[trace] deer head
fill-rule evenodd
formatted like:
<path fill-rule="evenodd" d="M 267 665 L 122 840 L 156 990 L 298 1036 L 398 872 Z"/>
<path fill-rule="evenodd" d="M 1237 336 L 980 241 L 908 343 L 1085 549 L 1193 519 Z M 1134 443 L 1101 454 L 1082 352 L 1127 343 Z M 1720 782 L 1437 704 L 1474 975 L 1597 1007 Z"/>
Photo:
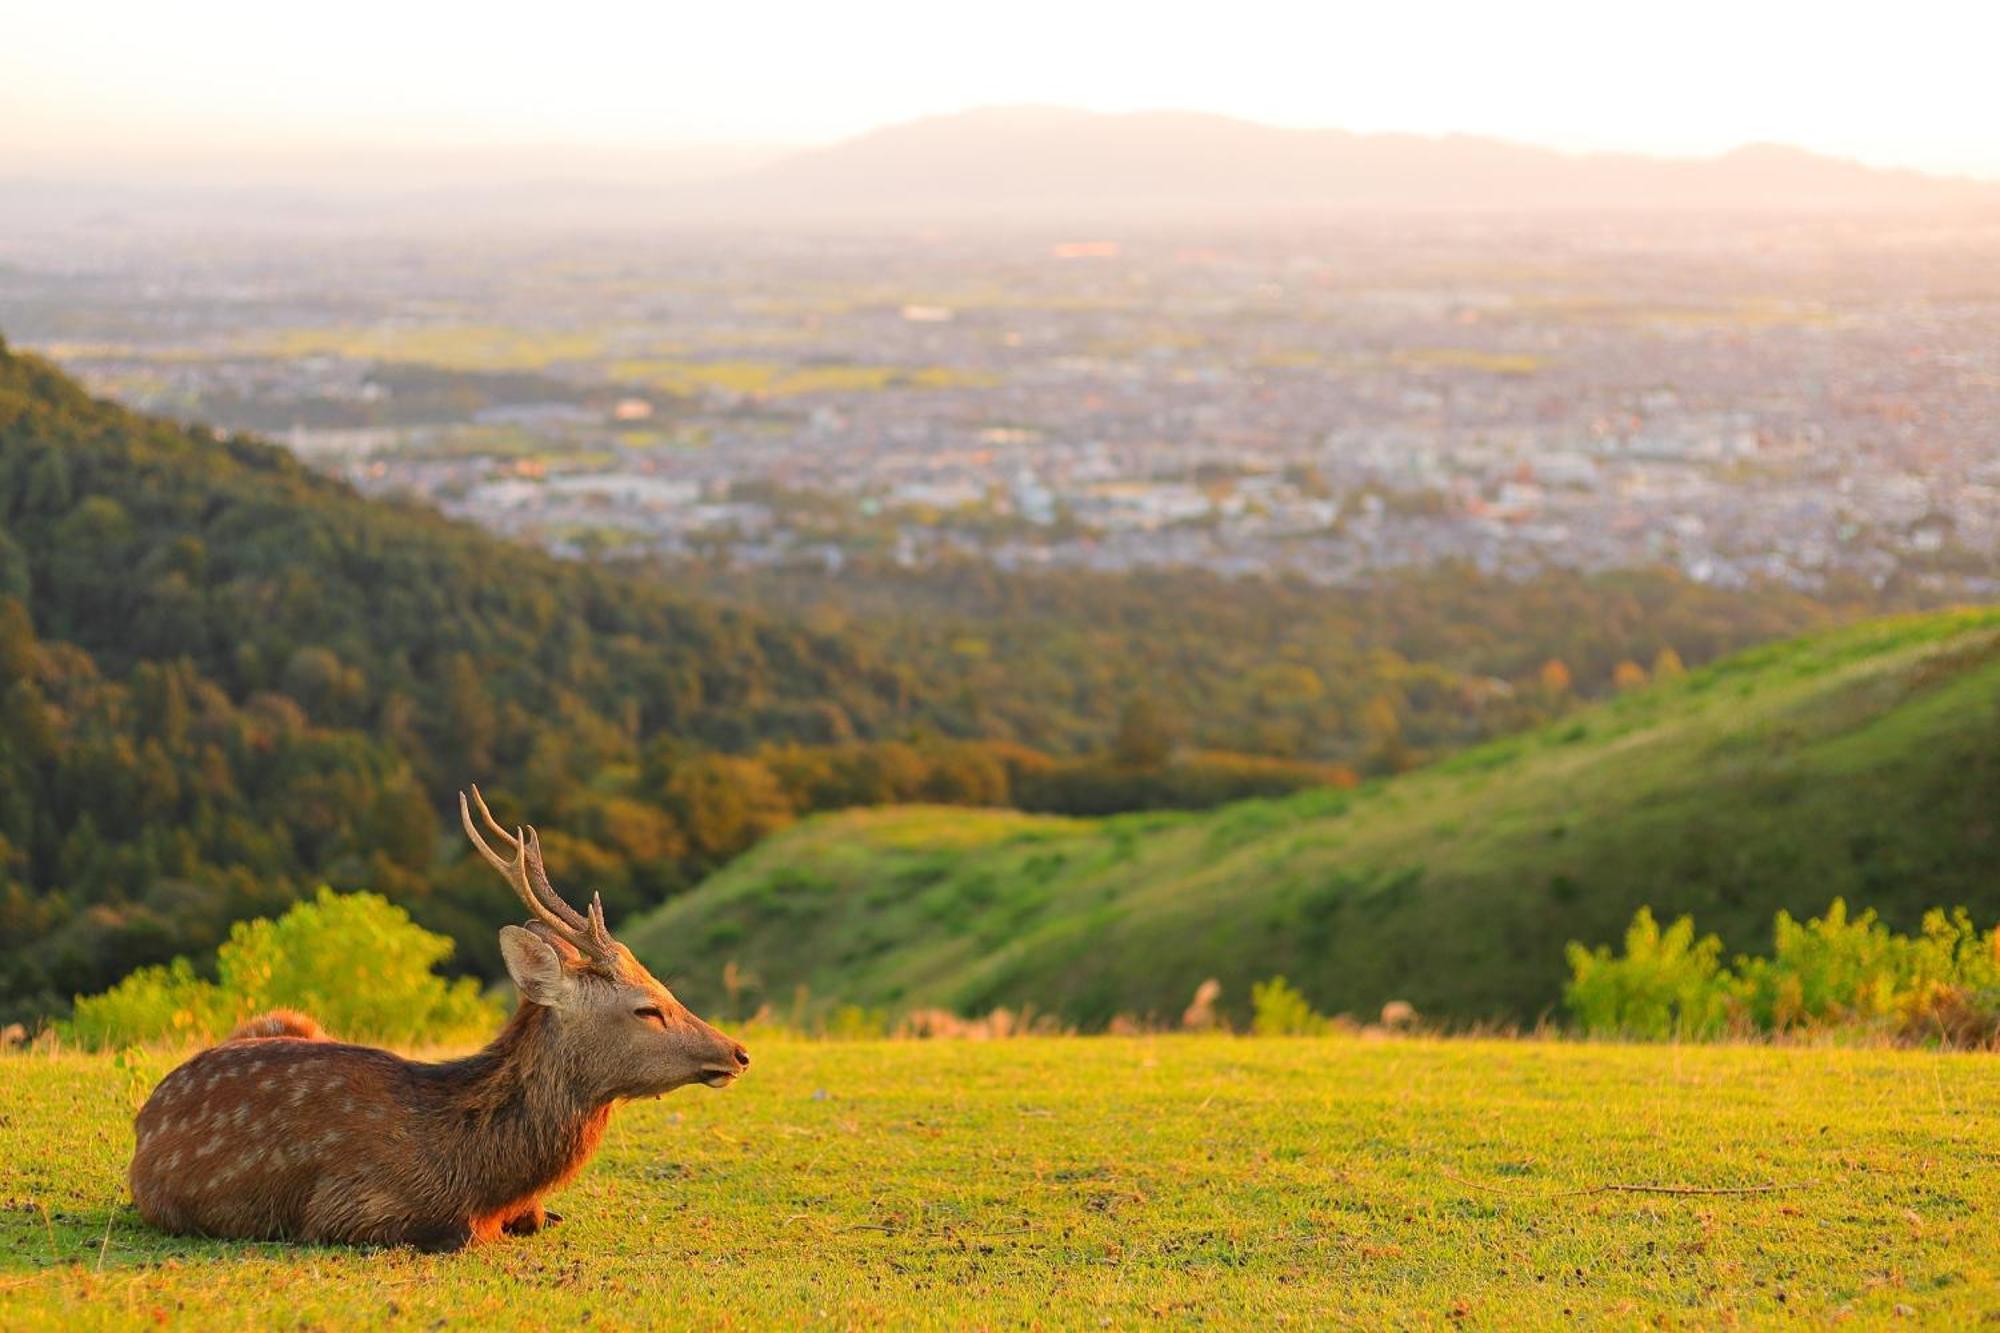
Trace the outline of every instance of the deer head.
<path fill-rule="evenodd" d="M 600 896 L 593 894 L 587 914 L 579 914 L 553 889 L 544 867 L 538 835 L 532 826 L 508 832 L 494 820 L 475 784 L 469 801 L 460 793 L 461 821 L 472 844 L 512 887 L 534 918 L 525 927 L 503 926 L 499 936 L 502 955 L 524 1003 L 547 1009 L 577 1077 L 592 1094 L 608 1099 L 653 1096 L 696 1082 L 719 1088 L 731 1083 L 750 1063 L 746 1048 L 694 1015 L 607 930 Z M 483 838 L 471 815 L 475 805 L 488 831 L 510 854 L 504 858 Z"/>

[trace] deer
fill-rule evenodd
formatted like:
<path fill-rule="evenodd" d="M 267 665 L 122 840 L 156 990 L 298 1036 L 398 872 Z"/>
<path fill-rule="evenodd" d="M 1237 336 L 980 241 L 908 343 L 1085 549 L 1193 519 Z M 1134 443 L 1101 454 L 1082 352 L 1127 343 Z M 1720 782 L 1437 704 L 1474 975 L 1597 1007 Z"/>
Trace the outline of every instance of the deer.
<path fill-rule="evenodd" d="M 462 826 L 477 852 L 507 881 L 531 915 L 525 925 L 500 928 L 499 951 L 520 998 L 511 1018 L 490 1045 L 467 1057 L 430 1064 L 330 1038 L 309 1017 L 285 1010 L 259 1016 L 165 1075 L 138 1113 L 128 1183 L 141 1218 L 167 1232 L 216 1237 L 389 1247 L 448 1253 L 508 1235 L 531 1235 L 560 1220 L 541 1200 L 573 1178 L 595 1153 L 615 1105 L 697 1084 L 727 1088 L 750 1064 L 747 1048 L 694 1015 L 608 931 L 599 894 L 580 915 L 550 885 L 535 828 L 502 829 L 475 786 L 458 798 Z M 507 856 L 496 851 L 473 823 L 472 806 Z"/>

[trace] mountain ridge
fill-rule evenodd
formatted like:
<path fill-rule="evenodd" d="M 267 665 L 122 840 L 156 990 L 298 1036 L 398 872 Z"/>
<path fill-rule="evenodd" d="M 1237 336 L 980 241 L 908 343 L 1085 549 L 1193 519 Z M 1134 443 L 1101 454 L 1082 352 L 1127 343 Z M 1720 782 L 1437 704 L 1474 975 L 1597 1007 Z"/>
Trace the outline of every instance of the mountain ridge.
<path fill-rule="evenodd" d="M 1035 106 L 979 109 L 894 124 L 772 162 L 730 180 L 689 187 L 684 196 L 696 207 L 759 202 L 828 215 L 915 217 L 980 213 L 988 216 L 1317 214 L 1321 213 L 1585 210 L 1866 211 L 2000 204 L 2000 184 L 1865 165 L 1782 144 L 1750 143 L 1711 157 L 1666 157 L 1629 153 L 1574 153 L 1471 134 L 1430 135 L 1280 127 L 1197 111 L 1101 113 Z"/>
<path fill-rule="evenodd" d="M 263 210 L 280 225 L 327 227 L 388 220 L 410 225 L 461 225 L 466 209 L 532 226 L 772 224 L 924 225 L 973 222 L 1062 225 L 1316 220 L 1378 214 L 1463 214 L 1688 212 L 1917 214 L 1940 210 L 2000 214 L 2000 181 L 1868 165 L 1786 144 L 1751 142 L 1708 157 L 1579 152 L 1461 132 L 1430 134 L 1276 126 L 1208 112 L 1173 110 L 1102 113 L 1057 106 L 998 106 L 899 121 L 816 147 L 734 151 L 738 165 L 695 169 L 698 149 L 579 150 L 571 162 L 533 145 L 520 150 L 529 163 L 510 176 L 505 150 L 481 150 L 493 165 L 473 181 L 460 154 L 432 153 L 432 180 L 413 182 L 422 153 L 398 158 L 376 179 L 338 155 L 316 174 L 295 163 L 276 174 L 269 162 L 222 162 L 118 184 L 94 174 L 0 173 L 0 207 L 33 225 L 135 223 L 156 212 L 161 223 L 185 222 L 219 208 L 239 227 Z"/>

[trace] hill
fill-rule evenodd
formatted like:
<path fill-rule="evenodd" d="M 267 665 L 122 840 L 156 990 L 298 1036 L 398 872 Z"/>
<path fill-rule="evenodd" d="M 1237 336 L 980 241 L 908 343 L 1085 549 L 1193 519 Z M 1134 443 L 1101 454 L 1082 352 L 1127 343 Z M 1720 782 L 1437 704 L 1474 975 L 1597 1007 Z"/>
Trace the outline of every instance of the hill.
<path fill-rule="evenodd" d="M 687 210 L 755 211 L 791 218 L 1133 220 L 1370 212 L 1708 211 L 1713 212 L 1879 211 L 2000 206 L 2000 186 L 1869 167 L 1780 145 L 1751 145 L 1708 159 L 1669 159 L 1631 155 L 1577 154 L 1465 135 L 1360 134 L 1334 129 L 1289 129 L 1188 111 L 1106 114 L 1059 108 L 986 108 L 886 127 L 830 146 L 791 155 L 733 179 L 685 189 Z"/>
<path fill-rule="evenodd" d="M 863 812 L 814 820 L 766 844 L 624 935 L 638 953 L 711 995 L 727 962 L 781 1010 L 802 985 L 814 1002 L 969 1010 L 1024 1005 L 1096 1025 L 1119 1013 L 1173 1017 L 1207 976 L 1223 981 L 1226 1005 L 1242 1013 L 1252 981 L 1283 973 L 1324 1011 L 1368 1012 L 1393 997 L 1450 1019 L 1532 1021 L 1559 1000 L 1565 941 L 1611 942 L 1642 904 L 1661 914 L 1690 913 L 1733 948 L 1761 946 L 1775 910 L 1815 914 L 1837 895 L 1908 930 L 1927 906 L 1963 904 L 1989 922 L 2000 903 L 2000 609 L 1897 618 L 1751 651 L 1546 727 L 1353 792 L 1320 791 L 1195 815 L 1124 816 L 1096 821 L 920 809 Z"/>
<path fill-rule="evenodd" d="M 1168 1320 L 1214 1326 L 1451 1327 L 1976 1327 L 2000 1302 L 2000 1187 L 1991 1168 L 1992 1057 L 1887 1051 L 1452 1041 L 1140 1039 L 795 1043 L 751 1037 L 753 1069 L 725 1094 L 696 1089 L 620 1110 L 596 1160 L 553 1198 L 562 1226 L 459 1256 L 166 1237 L 140 1224 L 125 1197 L 132 1111 L 178 1054 L 0 1056 L 8 1145 L 0 1166 L 0 1286 L 9 1330 L 124 1329 L 159 1322 L 211 1329 L 290 1327 L 515 1327 L 559 1307 L 592 1327 L 1140 1327 Z M 1604 1188 L 1617 1185 L 1681 1187 L 1698 1198 Z"/>
<path fill-rule="evenodd" d="M 1326 780 L 1329 761 L 1388 768 L 1553 715 L 1645 661 L 1693 659 L 1849 612 L 1783 588 L 1714 591 L 1661 571 L 1509 581 L 1447 568 L 1336 596 L 1306 587 L 1210 580 L 1034 584 L 959 572 L 850 589 L 719 586 L 707 596 L 674 579 L 559 560 L 412 506 L 367 500 L 260 440 L 175 425 L 92 399 L 53 366 L 0 348 L 0 1023 L 51 1013 L 143 964 L 209 953 L 239 918 L 275 914 L 320 883 L 384 892 L 460 945 L 459 966 L 494 975 L 493 929 L 514 911 L 457 835 L 451 794 L 469 779 L 488 785 L 504 818 L 536 819 L 568 880 L 599 891 L 619 919 L 657 904 L 770 830 L 809 810 L 914 798 L 1090 811 L 1198 804 Z M 1172 721 L 1138 743 L 1258 751 L 1255 763 L 1214 755 L 1131 784 L 1087 762 L 1147 712 Z M 1533 684 L 1545 657 L 1565 658 L 1574 689 L 1538 693 Z"/>
<path fill-rule="evenodd" d="M 631 909 L 679 885 L 701 830 L 662 790 L 682 752 L 870 735 L 904 727 L 922 708 L 923 682 L 860 641 L 676 593 L 669 585 L 557 560 L 413 507 L 368 501 L 270 445 L 140 416 L 90 397 L 48 363 L 0 347 L 0 939 L 0 1016 L 33 1016 L 140 964 L 213 947 L 232 920 L 277 909 L 320 881 L 388 891 L 485 960 L 493 926 L 516 911 L 461 859 L 445 802 L 468 779 L 502 777 L 507 796 L 555 816 L 575 860 L 612 868 L 602 886 Z M 662 785 L 632 800 L 635 775 L 648 760 Z"/>

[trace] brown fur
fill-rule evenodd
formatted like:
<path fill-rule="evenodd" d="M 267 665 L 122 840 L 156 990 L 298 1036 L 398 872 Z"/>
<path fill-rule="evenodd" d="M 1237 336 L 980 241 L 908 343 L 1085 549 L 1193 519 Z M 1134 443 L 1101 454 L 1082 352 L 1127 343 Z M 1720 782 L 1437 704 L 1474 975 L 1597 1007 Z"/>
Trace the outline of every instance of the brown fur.
<path fill-rule="evenodd" d="M 327 1039 L 327 1035 L 315 1020 L 294 1010 L 277 1009 L 246 1021 L 231 1032 L 225 1040 L 230 1041 L 265 1038 L 292 1037 L 313 1040 Z"/>

